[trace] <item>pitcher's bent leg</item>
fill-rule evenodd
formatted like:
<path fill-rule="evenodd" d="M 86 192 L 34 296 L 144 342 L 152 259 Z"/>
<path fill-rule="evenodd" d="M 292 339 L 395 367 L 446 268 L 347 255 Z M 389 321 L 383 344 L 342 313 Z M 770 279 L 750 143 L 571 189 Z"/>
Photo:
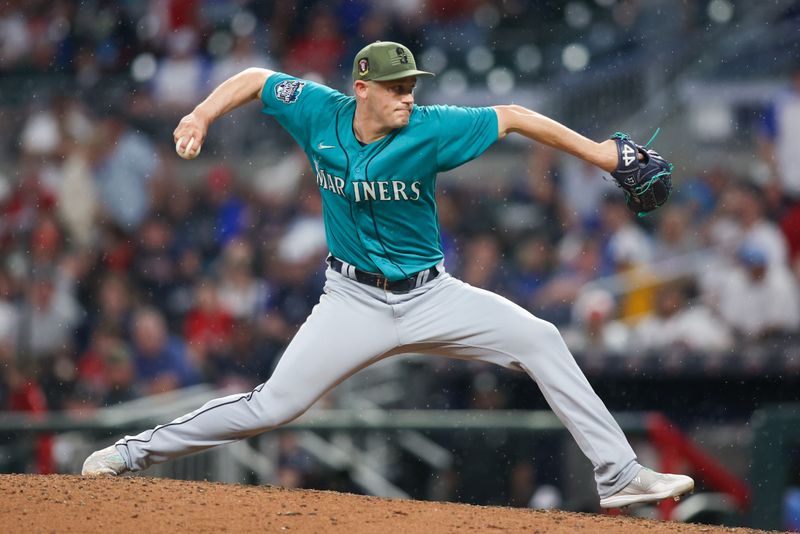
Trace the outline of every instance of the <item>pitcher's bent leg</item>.
<path fill-rule="evenodd" d="M 134 436 L 127 436 L 115 443 L 129 470 L 138 471 L 155 464 L 258 434 L 289 422 L 303 413 L 320 397 L 337 384 L 360 369 L 379 359 L 398 344 L 392 321 L 391 308 L 366 301 L 362 295 L 347 293 L 352 290 L 334 281 L 334 289 L 323 296 L 282 356 L 270 379 L 250 392 L 211 400 L 202 407 L 167 424 L 158 426 Z"/>
<path fill-rule="evenodd" d="M 595 392 L 573 358 L 557 328 L 548 322 L 530 316 L 532 320 L 528 351 L 519 350 L 518 360 L 523 369 L 535 380 L 551 408 L 570 432 L 583 452 L 593 464 L 595 481 L 601 498 L 614 494 L 628 484 L 636 475 L 641 466 L 637 463 L 635 454 L 620 427 L 603 402 Z"/>
<path fill-rule="evenodd" d="M 433 343 L 436 348 L 428 352 L 463 358 L 476 358 L 509 367 L 522 368 L 535 380 L 551 408 L 573 436 L 581 450 L 593 464 L 598 493 L 603 497 L 613 494 L 632 481 L 640 467 L 635 454 L 621 429 L 578 366 L 555 326 L 534 316 L 522 308 L 499 295 L 470 286 L 456 279 L 449 279 L 425 296 L 430 298 L 407 316 L 405 334 L 409 343 Z"/>

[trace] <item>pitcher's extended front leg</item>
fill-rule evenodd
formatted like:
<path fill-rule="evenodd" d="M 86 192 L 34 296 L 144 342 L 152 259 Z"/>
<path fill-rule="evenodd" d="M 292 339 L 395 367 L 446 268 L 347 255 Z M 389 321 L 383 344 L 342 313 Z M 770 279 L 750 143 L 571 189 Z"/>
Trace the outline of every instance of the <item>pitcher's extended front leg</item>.
<path fill-rule="evenodd" d="M 344 281 L 334 272 L 336 278 L 327 280 L 327 291 L 283 354 L 270 379 L 250 392 L 211 400 L 202 407 L 167 424 L 158 426 L 134 436 L 127 436 L 116 443 L 116 448 L 122 456 L 128 469 L 135 471 L 145 469 L 151 465 L 258 434 L 289 422 L 299 416 L 324 394 L 347 377 L 385 355 L 398 344 L 390 308 L 365 296 L 363 292 L 355 291 L 351 281 Z"/>

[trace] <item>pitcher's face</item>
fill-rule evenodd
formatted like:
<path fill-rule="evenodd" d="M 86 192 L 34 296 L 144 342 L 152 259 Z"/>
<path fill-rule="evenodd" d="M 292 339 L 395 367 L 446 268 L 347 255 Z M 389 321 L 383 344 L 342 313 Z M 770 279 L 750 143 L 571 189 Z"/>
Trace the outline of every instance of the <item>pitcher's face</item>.
<path fill-rule="evenodd" d="M 366 103 L 371 115 L 384 125 L 391 128 L 402 128 L 408 124 L 414 103 L 414 90 L 416 86 L 416 76 L 389 81 L 372 81 L 366 82 Z"/>

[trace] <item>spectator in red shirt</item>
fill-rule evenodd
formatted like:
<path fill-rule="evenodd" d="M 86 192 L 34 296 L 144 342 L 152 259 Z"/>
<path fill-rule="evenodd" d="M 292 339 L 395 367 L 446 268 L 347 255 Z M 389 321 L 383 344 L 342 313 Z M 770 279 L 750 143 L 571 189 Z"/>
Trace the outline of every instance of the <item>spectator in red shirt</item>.
<path fill-rule="evenodd" d="M 195 305 L 186 316 L 184 323 L 184 336 L 198 362 L 205 362 L 209 353 L 221 353 L 230 343 L 233 326 L 233 317 L 221 306 L 216 285 L 212 280 L 203 280 L 195 287 Z"/>
<path fill-rule="evenodd" d="M 328 11 L 321 9 L 311 15 L 306 32 L 290 44 L 288 52 L 285 56 L 283 70 L 287 72 L 296 72 L 306 76 L 313 72 L 324 80 L 331 79 L 339 67 L 345 48 L 345 40 L 341 34 L 337 19 Z"/>

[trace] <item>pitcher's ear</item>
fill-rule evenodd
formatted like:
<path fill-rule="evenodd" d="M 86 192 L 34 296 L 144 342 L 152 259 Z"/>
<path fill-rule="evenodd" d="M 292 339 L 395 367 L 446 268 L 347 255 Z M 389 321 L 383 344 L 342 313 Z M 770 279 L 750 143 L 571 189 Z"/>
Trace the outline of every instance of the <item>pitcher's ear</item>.
<path fill-rule="evenodd" d="M 354 83 L 354 93 L 357 97 L 361 98 L 365 98 L 369 86 L 369 82 L 366 82 L 362 80 L 356 80 Z"/>

